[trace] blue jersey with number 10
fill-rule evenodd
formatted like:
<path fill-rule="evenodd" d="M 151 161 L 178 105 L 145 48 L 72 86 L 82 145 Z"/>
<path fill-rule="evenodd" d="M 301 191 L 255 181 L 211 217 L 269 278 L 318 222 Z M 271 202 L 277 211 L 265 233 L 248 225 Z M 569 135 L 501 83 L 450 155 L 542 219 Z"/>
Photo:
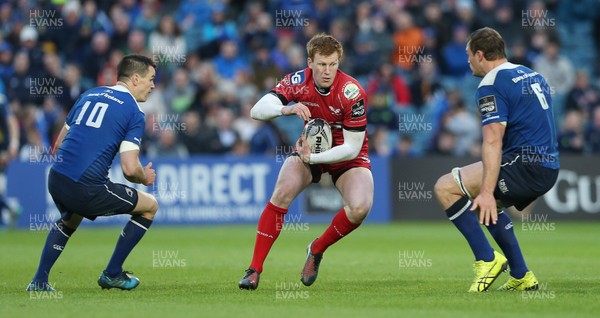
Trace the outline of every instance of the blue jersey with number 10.
<path fill-rule="evenodd" d="M 538 161 L 546 168 L 559 169 L 558 146 L 554 120 L 550 86 L 546 82 L 544 78 L 536 72 L 526 67 L 506 62 L 496 67 L 483 78 L 477 90 L 477 98 L 479 110 L 482 116 L 482 126 L 494 122 L 506 122 L 506 128 L 503 140 L 503 153 L 518 153 L 529 158 L 542 158 Z"/>
<path fill-rule="evenodd" d="M 145 117 L 137 102 L 125 87 L 117 85 L 110 87 L 97 87 L 84 92 L 72 108 L 66 118 L 66 124 L 69 129 L 58 152 L 52 169 L 78 182 L 88 185 L 97 185 L 104 184 L 108 179 L 108 170 L 123 141 L 128 141 L 140 145 L 145 125 Z"/>

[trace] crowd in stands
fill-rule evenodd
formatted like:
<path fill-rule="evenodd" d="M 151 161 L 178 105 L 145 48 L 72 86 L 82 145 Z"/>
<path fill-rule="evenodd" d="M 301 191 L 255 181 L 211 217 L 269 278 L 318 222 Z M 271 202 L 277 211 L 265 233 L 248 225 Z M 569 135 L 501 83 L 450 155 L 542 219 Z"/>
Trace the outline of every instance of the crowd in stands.
<path fill-rule="evenodd" d="M 296 117 L 283 117 L 270 122 L 258 122 L 249 117 L 252 105 L 287 74 L 306 67 L 306 42 L 315 34 L 327 31 L 343 43 L 345 55 L 340 68 L 357 79 L 367 91 L 370 152 L 382 156 L 417 157 L 427 155 L 480 156 L 480 120 L 474 94 L 480 79 L 472 76 L 465 52 L 469 32 L 485 26 L 496 28 L 505 37 L 509 61 L 531 67 L 546 78 L 552 89 L 559 148 L 562 153 L 600 153 L 600 2 L 595 0 L 547 1 L 469 0 L 323 0 L 305 1 L 297 0 L 227 1 L 195 0 L 168 1 L 150 0 L 15 1 L 0 0 L 0 103 L 16 116 L 20 127 L 20 158 L 25 161 L 35 152 L 47 151 L 57 136 L 67 113 L 81 93 L 95 86 L 116 84 L 116 64 L 125 54 L 136 53 L 152 57 L 158 66 L 155 89 L 147 102 L 140 104 L 148 119 L 142 150 L 147 157 L 168 156 L 184 157 L 200 154 L 274 154 L 280 149 L 293 145 L 300 134 L 302 123 Z"/>

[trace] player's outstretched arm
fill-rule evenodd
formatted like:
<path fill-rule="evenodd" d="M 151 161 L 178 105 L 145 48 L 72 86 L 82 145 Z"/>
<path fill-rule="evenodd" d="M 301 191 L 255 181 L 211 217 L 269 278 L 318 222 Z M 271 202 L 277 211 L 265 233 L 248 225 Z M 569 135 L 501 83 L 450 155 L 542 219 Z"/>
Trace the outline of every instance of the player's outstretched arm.
<path fill-rule="evenodd" d="M 357 157 L 362 147 L 365 135 L 365 131 L 352 131 L 343 129 L 344 143 L 321 153 L 311 154 L 309 145 L 302 145 L 303 150 L 297 147 L 300 157 L 305 163 L 316 164 L 325 164 L 341 162 L 353 159 Z M 305 140 L 303 144 L 306 144 Z"/>
<path fill-rule="evenodd" d="M 128 150 L 120 152 L 121 165 L 123 173 L 126 179 L 131 182 L 136 183 L 142 184 L 146 186 L 153 185 L 156 175 L 155 171 L 152 167 L 151 161 L 146 167 L 142 167 L 142 166 L 139 160 L 139 150 Z"/>
<path fill-rule="evenodd" d="M 305 105 L 298 103 L 287 107 L 283 105 L 281 99 L 270 93 L 263 96 L 253 107 L 250 114 L 253 119 L 267 121 L 280 116 L 285 116 L 296 115 L 305 121 L 309 120 L 311 115 L 310 110 Z"/>

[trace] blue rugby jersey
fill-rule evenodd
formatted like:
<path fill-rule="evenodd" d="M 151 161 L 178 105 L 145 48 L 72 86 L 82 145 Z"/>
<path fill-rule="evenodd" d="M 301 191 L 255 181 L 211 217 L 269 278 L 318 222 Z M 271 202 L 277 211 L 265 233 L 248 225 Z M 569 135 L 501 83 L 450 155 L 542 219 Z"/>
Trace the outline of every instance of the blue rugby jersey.
<path fill-rule="evenodd" d="M 507 62 L 498 66 L 485 75 L 477 90 L 476 96 L 478 107 L 482 117 L 482 126 L 494 122 L 506 122 L 506 128 L 503 140 L 503 153 L 519 153 L 525 156 L 534 156 L 545 159 L 538 161 L 545 167 L 555 169 L 559 168 L 558 148 L 556 131 L 554 119 L 551 92 L 551 88 L 540 74 L 524 66 Z"/>
<path fill-rule="evenodd" d="M 66 124 L 69 128 L 61 146 L 56 155 L 57 159 L 52 168 L 56 171 L 80 183 L 90 185 L 104 184 L 108 178 L 108 171 L 123 141 L 128 141 L 140 145 L 145 126 L 145 117 L 136 100 L 124 86 L 116 85 L 109 87 L 104 86 L 91 89 L 83 93 L 72 108 L 66 119 Z"/>

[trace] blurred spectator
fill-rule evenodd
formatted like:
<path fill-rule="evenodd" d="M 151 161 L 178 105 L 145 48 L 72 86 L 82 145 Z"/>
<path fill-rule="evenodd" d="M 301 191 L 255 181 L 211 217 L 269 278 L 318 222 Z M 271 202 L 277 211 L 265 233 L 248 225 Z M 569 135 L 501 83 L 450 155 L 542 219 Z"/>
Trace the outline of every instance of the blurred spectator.
<path fill-rule="evenodd" d="M 463 101 L 460 98 L 453 106 L 452 104 L 450 111 L 444 121 L 444 129 L 454 135 L 454 144 L 452 150 L 452 154 L 456 156 L 464 156 L 468 155 L 474 144 L 478 142 L 480 138 L 480 134 L 481 130 L 480 125 L 480 120 L 466 109 Z"/>
<path fill-rule="evenodd" d="M 393 36 L 393 41 L 396 47 L 395 52 L 392 52 L 391 59 L 395 64 L 404 70 L 408 71 L 412 69 L 415 63 L 414 55 L 418 54 L 423 47 L 424 39 L 423 30 L 414 25 L 412 17 L 407 12 L 401 11 L 398 15 L 394 17 L 395 29 L 396 30 Z"/>
<path fill-rule="evenodd" d="M 452 151 L 454 150 L 456 141 L 456 137 L 450 132 L 446 130 L 442 130 L 434 140 L 433 150 L 432 148 L 431 154 L 443 156 L 448 156 L 452 155 Z"/>
<path fill-rule="evenodd" d="M 573 86 L 575 79 L 574 69 L 572 63 L 565 57 L 559 54 L 560 48 L 558 43 L 554 42 L 548 42 L 545 47 L 542 55 L 539 56 L 533 63 L 534 70 L 540 73 L 546 79 L 548 83 L 557 94 L 567 94 L 568 92 Z"/>
<path fill-rule="evenodd" d="M 443 66 L 444 74 L 448 75 L 457 80 L 459 80 L 466 75 L 471 73 L 470 67 L 467 59 L 465 55 L 465 50 L 469 33 L 466 27 L 462 25 L 458 25 L 453 28 L 452 41 L 443 48 Z"/>
<path fill-rule="evenodd" d="M 101 72 L 98 76 L 97 83 L 105 83 L 101 85 L 115 85 L 117 78 L 117 67 L 123 56 L 123 53 L 119 50 L 111 50 L 109 60 L 103 66 Z"/>
<path fill-rule="evenodd" d="M 131 21 L 128 15 L 124 12 L 120 6 L 114 6 L 111 10 L 111 19 L 114 23 L 115 28 L 114 32 L 111 36 L 111 50 L 117 49 L 123 52 L 127 50 L 128 44 L 129 33 L 131 28 Z"/>
<path fill-rule="evenodd" d="M 143 30 L 134 30 L 130 32 L 127 41 L 128 49 L 124 51 L 128 54 L 137 54 L 147 56 L 151 56 L 151 53 L 147 51 L 146 44 L 146 35 Z"/>
<path fill-rule="evenodd" d="M 66 97 L 66 84 L 63 78 L 63 67 L 62 62 L 58 56 L 54 53 L 46 53 L 44 56 L 44 77 L 48 79 L 42 82 L 44 82 L 45 89 L 41 92 L 43 95 L 56 97 L 57 99 L 63 101 Z"/>
<path fill-rule="evenodd" d="M 295 46 L 293 33 L 289 32 L 281 32 L 278 37 L 276 47 L 272 50 L 270 54 L 270 58 L 282 72 L 281 77 L 285 74 L 295 71 L 290 68 L 290 62 L 289 53 L 293 46 Z M 258 85 L 259 89 L 262 87 Z M 256 72 L 254 75 L 257 76 Z"/>
<path fill-rule="evenodd" d="M 14 74 L 9 78 L 7 87 L 6 88 L 9 101 L 17 100 L 22 104 L 32 103 L 34 104 L 41 105 L 43 98 L 43 86 L 45 82 L 41 76 L 36 77 L 32 76 L 30 62 L 28 54 L 22 51 L 15 55 L 14 62 Z"/>
<path fill-rule="evenodd" d="M 3 34 L 5 36 L 9 35 L 12 31 L 16 29 L 16 26 L 22 23 L 22 17 L 20 17 L 18 13 L 14 11 L 11 2 L 2 2 L 0 5 L 0 34 Z"/>
<path fill-rule="evenodd" d="M 373 69 L 375 69 L 383 62 L 381 58 L 382 56 L 378 54 L 373 41 L 370 35 L 366 33 L 364 33 L 357 36 L 353 44 L 354 53 L 352 57 L 350 58 L 352 67 L 347 72 L 358 78 L 369 75 Z"/>
<path fill-rule="evenodd" d="M 393 101 L 393 97 L 385 92 L 376 92 L 368 94 L 369 106 L 367 112 L 367 120 L 369 127 L 373 126 L 376 127 L 381 126 L 385 126 L 391 129 L 396 129 L 398 123 L 396 114 L 393 107 L 394 103 Z"/>
<path fill-rule="evenodd" d="M 210 8 L 206 0 L 182 0 L 175 15 L 175 19 L 179 24 L 180 29 L 183 31 L 188 51 L 195 51 L 202 43 L 202 26 L 204 22 L 209 21 L 210 17 Z"/>
<path fill-rule="evenodd" d="M 110 39 L 106 33 L 102 32 L 98 32 L 93 35 L 91 45 L 89 49 L 82 58 L 82 65 L 86 65 L 83 71 L 83 76 L 90 79 L 96 80 L 100 74 L 102 66 L 106 64 L 109 60 L 110 54 Z"/>
<path fill-rule="evenodd" d="M 375 130 L 369 138 L 369 152 L 377 156 L 383 157 L 387 157 L 392 154 L 392 150 L 390 142 L 389 130 L 387 128 L 379 126 Z"/>
<path fill-rule="evenodd" d="M 592 115 L 591 121 L 586 130 L 585 135 L 586 152 L 596 154 L 600 154 L 600 107 L 598 107 L 593 110 Z"/>
<path fill-rule="evenodd" d="M 12 58 L 13 56 L 12 46 L 6 41 L 0 41 L 0 81 L 7 82 L 10 77 L 14 74 L 14 70 Z"/>
<path fill-rule="evenodd" d="M 418 108 L 425 106 L 433 98 L 434 94 L 442 90 L 442 86 L 439 82 L 436 70 L 436 65 L 434 61 L 430 63 L 420 63 L 417 71 L 412 73 L 412 81 L 410 85 L 410 93 L 413 106 L 414 105 Z"/>
<path fill-rule="evenodd" d="M 159 133 L 158 141 L 149 145 L 146 153 L 149 158 L 163 157 L 167 157 L 186 158 L 189 154 L 186 147 L 177 139 L 177 135 L 175 131 L 171 129 L 164 129 Z"/>
<path fill-rule="evenodd" d="M 0 174 L 1 176 L 9 161 L 13 160 L 17 157 L 19 148 L 20 136 L 19 124 L 9 104 L 8 97 L 7 99 L 4 83 L 0 80 Z"/>
<path fill-rule="evenodd" d="M 259 92 L 256 86 L 252 82 L 252 77 L 250 73 L 241 71 L 237 73 L 232 83 L 231 94 L 228 94 L 223 97 L 225 105 L 234 110 L 235 110 L 236 114 L 239 114 L 240 106 L 240 101 L 252 100 L 256 97 Z"/>
<path fill-rule="evenodd" d="M 83 7 L 81 19 L 81 31 L 80 35 L 84 41 L 88 42 L 93 34 L 100 31 L 105 32 L 110 35 L 114 30 L 112 23 L 107 15 L 103 10 L 99 10 L 95 1 L 91 0 L 85 0 L 83 3 Z"/>
<path fill-rule="evenodd" d="M 407 135 L 402 135 L 396 142 L 391 154 L 394 157 L 410 158 L 415 157 L 418 155 L 415 150 L 413 146 L 413 141 L 411 137 Z"/>
<path fill-rule="evenodd" d="M 140 5 L 137 0 L 118 0 L 119 5 L 120 5 L 125 13 L 129 18 L 130 21 L 135 21 L 140 14 L 142 10 Z"/>
<path fill-rule="evenodd" d="M 199 50 L 200 56 L 203 58 L 214 58 L 219 52 L 218 48 L 223 42 L 228 40 L 233 41 L 237 41 L 237 32 L 235 24 L 231 20 L 226 20 L 225 13 L 225 7 L 220 2 L 211 6 L 211 18 L 205 22 L 202 28 L 202 44 Z M 266 25 L 267 33 L 270 22 L 267 17 Z"/>
<path fill-rule="evenodd" d="M 356 8 L 355 15 L 354 19 L 352 20 L 356 25 L 352 27 L 357 31 L 358 34 L 364 34 L 369 33 L 372 27 L 372 22 L 370 18 L 372 14 L 371 13 L 371 9 L 372 5 L 366 1 L 362 1 L 364 2 L 360 2 Z"/>
<path fill-rule="evenodd" d="M 180 136 L 180 140 L 184 144 L 190 155 L 214 153 L 221 153 L 223 147 L 220 142 L 216 129 L 203 125 L 201 118 L 198 112 L 194 111 L 189 111 L 183 114 L 183 122 L 185 128 Z"/>
<path fill-rule="evenodd" d="M 314 3 L 315 8 L 314 15 L 315 20 L 320 30 L 329 30 L 331 22 L 335 17 L 336 15 L 328 0 L 315 0 Z"/>
<path fill-rule="evenodd" d="M 82 93 L 87 90 L 93 87 L 93 82 L 87 81 L 82 79 L 80 67 L 76 64 L 68 63 L 65 67 L 63 75 L 65 84 L 65 93 L 59 101 L 67 113 L 71 108 Z"/>
<path fill-rule="evenodd" d="M 528 59 L 527 54 L 527 50 L 525 46 L 522 42 L 514 42 L 514 43 L 509 49 L 508 59 L 510 63 L 522 65 L 530 68 L 532 67 L 531 62 L 532 61 Z"/>
<path fill-rule="evenodd" d="M 256 20 L 250 21 L 244 30 L 243 38 L 243 42 L 246 48 L 250 50 L 246 53 L 250 53 L 262 48 L 265 48 L 269 50 L 273 49 L 277 44 L 278 40 L 273 31 L 273 26 L 271 20 L 272 19 L 270 15 L 266 13 L 259 13 Z M 234 35 L 223 35 L 222 39 L 235 39 Z"/>
<path fill-rule="evenodd" d="M 385 95 L 391 97 L 389 100 L 394 105 L 398 107 L 407 107 L 411 102 L 410 90 L 403 78 L 394 72 L 394 66 L 390 63 L 385 63 L 380 66 L 376 75 L 371 78 L 366 87 L 367 94 L 370 96 L 377 94 Z"/>
<path fill-rule="evenodd" d="M 32 27 L 27 25 L 22 28 L 19 34 L 20 46 L 19 52 L 26 52 L 28 56 L 30 67 L 31 65 L 31 70 L 35 73 L 43 68 L 43 55 L 44 53 L 41 49 L 38 42 L 38 32 Z"/>
<path fill-rule="evenodd" d="M 341 43 L 343 48 L 349 53 L 353 47 L 352 42 L 351 26 L 348 20 L 340 18 L 336 18 L 332 23 L 330 27 L 329 33 Z M 341 62 L 341 69 L 348 69 L 348 67 L 344 67 L 344 58 Z"/>
<path fill-rule="evenodd" d="M 452 23 L 455 25 L 464 25 L 470 33 L 475 30 L 490 24 L 494 20 L 484 21 L 479 19 L 479 16 L 475 9 L 474 0 L 458 0 L 454 1 L 455 5 L 454 10 L 455 10 L 456 20 Z"/>
<path fill-rule="evenodd" d="M 439 2 L 435 1 L 425 3 L 424 14 L 424 23 L 427 27 L 427 28 L 431 29 L 440 46 L 443 46 L 451 40 L 451 22 L 448 16 L 442 12 L 442 8 Z"/>
<path fill-rule="evenodd" d="M 68 1 L 62 8 L 62 26 L 59 28 L 53 28 L 49 31 L 53 40 L 67 59 L 76 59 L 82 52 L 86 50 L 92 34 L 90 29 L 83 28 L 81 14 L 82 16 L 82 9 L 80 3 L 77 1 Z"/>
<path fill-rule="evenodd" d="M 352 20 L 353 14 L 353 10 L 354 6 L 352 4 L 352 0 L 333 0 L 332 8 L 333 7 L 334 7 L 336 11 L 336 17 L 344 19 L 348 21 Z M 308 12 L 314 12 L 314 9 L 311 8 L 307 8 Z M 310 3 L 309 1 L 306 2 Z"/>
<path fill-rule="evenodd" d="M 257 132 L 260 121 L 255 120 L 250 117 L 250 111 L 254 104 L 255 100 L 245 100 L 241 106 L 240 116 L 234 120 L 233 127 L 237 132 L 243 142 L 249 143 L 252 138 Z"/>
<path fill-rule="evenodd" d="M 498 31 L 502 36 L 505 41 L 506 47 L 513 47 L 514 44 L 525 40 L 523 35 L 521 31 L 522 25 L 518 21 L 513 18 L 513 11 L 514 11 L 509 2 L 500 1 L 495 11 L 492 27 Z M 482 19 L 482 21 L 491 21 L 486 19 Z"/>
<path fill-rule="evenodd" d="M 255 55 L 252 64 L 253 81 L 251 82 L 261 91 L 271 89 L 272 87 L 265 87 L 265 85 L 267 78 L 281 78 L 283 75 L 281 71 L 270 57 L 269 51 L 266 47 L 262 47 L 255 51 Z"/>
<path fill-rule="evenodd" d="M 556 28 L 560 34 L 561 41 L 564 53 L 571 61 L 571 62 L 579 67 L 591 67 L 598 58 L 595 50 L 591 49 L 590 44 L 594 42 L 594 35 L 593 33 L 594 23 L 600 15 L 600 2 L 596 0 L 579 0 L 575 1 L 558 1 Z M 596 42 L 598 41 L 598 37 L 596 37 Z"/>
<path fill-rule="evenodd" d="M 274 154 L 278 155 L 277 150 L 281 147 L 289 144 L 286 139 L 281 132 L 277 127 L 272 121 L 262 121 L 257 124 L 259 125 L 255 133 L 252 137 L 249 143 L 250 147 L 250 153 L 255 154 L 267 154 L 271 155 Z"/>
<path fill-rule="evenodd" d="M 499 6 L 496 0 L 476 0 L 479 6 L 477 14 L 477 18 L 483 21 L 494 21 L 499 11 L 504 6 Z M 506 35 L 501 33 L 503 37 Z"/>
<path fill-rule="evenodd" d="M 185 55 L 187 50 L 185 41 L 178 28 L 172 15 L 167 14 L 162 16 L 158 29 L 152 32 L 149 37 L 148 45 L 152 53 L 155 60 L 160 62 L 161 66 L 166 66 L 166 70 L 171 71 L 178 65 L 185 61 Z M 164 69 L 157 70 L 162 73 Z"/>
<path fill-rule="evenodd" d="M 165 91 L 164 87 L 164 83 L 157 83 L 151 94 L 149 95 L 147 100 L 140 104 L 141 109 L 145 112 L 147 116 L 155 114 L 172 114 L 171 110 L 168 107 L 170 106 L 165 102 L 164 91 Z"/>
<path fill-rule="evenodd" d="M 385 17 L 381 14 L 377 14 L 371 18 L 371 30 L 367 33 L 371 41 L 372 49 L 375 50 L 374 55 L 378 56 L 377 61 L 378 63 L 389 62 L 389 56 L 393 53 L 394 47 L 394 43 L 390 41 L 391 35 L 387 27 L 387 23 Z"/>
<path fill-rule="evenodd" d="M 220 108 L 217 113 L 217 127 L 217 132 L 221 145 L 223 145 L 225 152 L 230 151 L 239 138 L 240 139 L 239 135 L 233 128 L 233 124 L 234 116 L 233 112 L 229 109 L 225 108 Z"/>
<path fill-rule="evenodd" d="M 161 12 L 160 7 L 160 3 L 155 0 L 150 0 L 148 1 L 144 1 L 142 5 L 141 12 L 133 22 L 133 26 L 134 28 L 143 30 L 148 35 L 155 31 L 159 26 L 160 17 L 158 13 Z"/>
<path fill-rule="evenodd" d="M 188 71 L 184 68 L 177 68 L 173 74 L 172 80 L 169 83 L 164 93 L 164 98 L 166 103 L 169 107 L 170 112 L 178 113 L 182 113 L 190 107 L 196 93 L 196 87 L 190 82 Z"/>
<path fill-rule="evenodd" d="M 226 79 L 233 79 L 236 72 L 241 71 L 248 71 L 249 67 L 247 63 L 239 56 L 238 51 L 238 45 L 233 41 L 228 40 L 221 44 L 220 53 L 214 60 L 214 64 L 217 72 L 220 76 Z"/>
<path fill-rule="evenodd" d="M 559 153 L 565 153 L 578 154 L 582 153 L 584 149 L 583 118 L 583 114 L 577 110 L 570 110 L 565 115 L 563 125 L 558 137 Z"/>
<path fill-rule="evenodd" d="M 568 93 L 566 101 L 566 110 L 578 110 L 584 113 L 586 118 L 591 118 L 591 115 L 595 108 L 600 108 L 600 93 L 596 87 L 590 85 L 589 78 L 587 72 L 583 70 L 578 70 L 576 73 L 576 78 L 574 87 Z"/>

